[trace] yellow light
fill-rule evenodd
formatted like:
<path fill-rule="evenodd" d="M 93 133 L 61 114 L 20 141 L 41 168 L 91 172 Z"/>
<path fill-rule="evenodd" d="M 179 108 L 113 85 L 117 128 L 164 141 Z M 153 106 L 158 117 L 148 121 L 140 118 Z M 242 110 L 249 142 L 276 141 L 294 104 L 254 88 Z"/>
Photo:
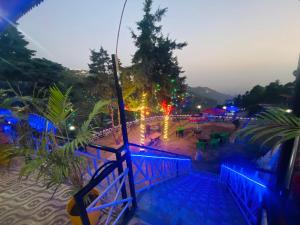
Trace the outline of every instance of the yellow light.
<path fill-rule="evenodd" d="M 168 138 L 169 122 L 169 117 L 167 114 L 164 118 L 164 137 L 163 135 L 164 140 L 167 140 Z"/>
<path fill-rule="evenodd" d="M 142 96 L 141 108 L 140 113 L 140 145 L 144 145 L 145 143 L 145 107 L 146 97 L 146 93 L 143 93 Z M 140 147 L 140 151 L 142 151 L 145 149 L 141 148 Z"/>

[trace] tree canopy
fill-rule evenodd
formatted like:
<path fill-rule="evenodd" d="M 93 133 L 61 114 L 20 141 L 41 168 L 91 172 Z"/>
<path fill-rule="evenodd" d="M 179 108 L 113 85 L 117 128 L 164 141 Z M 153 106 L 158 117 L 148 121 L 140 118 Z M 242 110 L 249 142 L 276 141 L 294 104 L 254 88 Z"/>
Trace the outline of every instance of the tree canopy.
<path fill-rule="evenodd" d="M 291 107 L 292 102 L 292 98 L 295 86 L 295 82 L 291 82 L 284 84 L 282 84 L 278 81 L 272 82 L 265 86 L 257 85 L 253 87 L 250 91 L 248 91 L 243 95 L 238 95 L 234 100 L 236 105 L 247 109 L 250 115 L 258 113 L 262 108 L 263 105 L 277 106 L 286 107 Z"/>
<path fill-rule="evenodd" d="M 91 50 L 90 60 L 91 62 L 92 63 L 88 64 L 89 68 L 89 72 L 92 74 L 111 74 L 112 72 L 112 64 L 111 59 L 108 54 L 106 50 L 101 46 L 99 50 L 100 51 L 95 50 Z"/>
<path fill-rule="evenodd" d="M 2 84 L 7 81 L 13 83 L 17 81 L 22 83 L 19 85 L 24 85 L 26 82 L 26 85 L 29 89 L 36 84 L 39 86 L 47 87 L 54 83 L 59 83 L 66 70 L 63 66 L 59 64 L 43 58 L 34 58 L 35 54 L 35 51 L 28 49 L 28 43 L 25 39 L 23 34 L 18 31 L 15 27 L 9 25 L 6 30 L 0 33 L 0 80 Z"/>
<path fill-rule="evenodd" d="M 185 82 L 185 77 L 181 76 L 183 72 L 181 67 L 179 66 L 177 58 L 174 54 L 174 50 L 182 48 L 188 44 L 184 43 L 178 43 L 169 37 L 162 34 L 162 26 L 158 24 L 167 11 L 167 8 L 159 9 L 152 13 L 152 0 L 145 0 L 144 7 L 144 14 L 142 19 L 137 22 L 137 32 L 132 31 L 132 38 L 134 39 L 134 43 L 137 49 L 133 56 L 132 61 L 135 67 L 138 67 L 139 73 L 134 77 L 138 81 L 142 79 L 144 83 L 143 89 L 151 90 L 153 99 L 149 99 L 149 101 L 156 101 L 161 102 L 165 100 L 173 105 L 178 106 L 186 87 Z"/>

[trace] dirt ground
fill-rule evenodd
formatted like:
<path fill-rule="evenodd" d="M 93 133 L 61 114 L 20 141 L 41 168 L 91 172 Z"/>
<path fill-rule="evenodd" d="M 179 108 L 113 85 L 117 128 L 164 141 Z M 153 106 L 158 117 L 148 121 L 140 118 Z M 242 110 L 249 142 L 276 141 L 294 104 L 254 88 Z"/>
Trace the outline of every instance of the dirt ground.
<path fill-rule="evenodd" d="M 187 120 L 175 121 L 169 120 L 168 135 L 167 139 L 164 139 L 164 126 L 163 121 L 150 122 L 146 124 L 148 124 L 152 127 L 161 127 L 161 132 L 160 140 L 156 142 L 151 144 L 147 136 L 145 140 L 145 144 L 151 147 L 175 153 L 193 157 L 194 158 L 196 151 L 196 143 L 200 135 L 196 136 L 193 131 L 197 128 L 201 130 L 201 136 L 205 137 L 209 137 L 210 134 L 214 132 L 227 132 L 231 134 L 234 132 L 235 128 L 233 124 L 229 122 L 209 122 L 197 125 L 192 123 Z M 105 137 L 97 139 L 95 142 L 102 145 L 113 147 L 118 147 L 122 145 L 121 141 L 121 132 L 119 131 Z M 140 144 L 141 135 L 140 130 L 140 125 L 135 125 L 127 129 L 128 131 L 129 141 L 132 143 Z M 184 128 L 184 133 L 183 137 L 176 136 L 176 129 L 179 127 Z M 156 132 L 158 131 L 151 131 L 150 134 Z"/>

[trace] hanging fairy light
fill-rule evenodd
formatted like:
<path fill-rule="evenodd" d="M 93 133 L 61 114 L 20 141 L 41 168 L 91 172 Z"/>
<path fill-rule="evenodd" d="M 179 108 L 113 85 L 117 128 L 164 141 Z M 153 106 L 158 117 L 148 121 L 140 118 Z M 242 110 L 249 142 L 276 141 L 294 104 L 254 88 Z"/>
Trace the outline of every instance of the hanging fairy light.
<path fill-rule="evenodd" d="M 145 113 L 146 96 L 148 94 L 144 93 L 142 95 L 141 107 L 140 114 L 140 145 L 142 145 L 142 147 L 145 143 Z M 144 149 L 142 148 L 140 148 L 140 151 L 144 151 Z"/>

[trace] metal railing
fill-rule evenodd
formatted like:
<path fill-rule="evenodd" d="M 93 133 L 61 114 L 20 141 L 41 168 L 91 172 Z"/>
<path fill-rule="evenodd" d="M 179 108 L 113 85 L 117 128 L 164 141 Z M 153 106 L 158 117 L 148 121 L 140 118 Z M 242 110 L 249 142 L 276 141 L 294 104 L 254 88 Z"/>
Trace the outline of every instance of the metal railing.
<path fill-rule="evenodd" d="M 94 136 L 94 140 L 98 138 L 101 138 L 111 134 L 112 133 L 120 129 L 122 127 L 119 125 L 117 126 L 116 126 L 98 131 Z M 231 116 L 212 116 L 212 115 L 208 117 L 212 120 L 218 120 L 223 121 L 223 119 L 227 120 L 231 120 L 235 117 Z M 163 121 L 164 117 L 165 116 L 155 116 L 151 117 L 145 118 L 145 122 L 162 121 Z M 188 114 L 185 114 L 181 115 L 170 115 L 170 118 L 175 119 L 186 119 L 192 116 L 193 115 Z M 126 123 L 127 128 L 129 128 L 140 123 L 140 121 L 138 118 L 137 120 L 131 121 Z M 239 119 L 247 122 L 244 124 L 249 124 L 247 123 L 251 121 L 256 119 L 255 118 L 245 117 L 236 117 L 234 118 Z"/>
<path fill-rule="evenodd" d="M 233 167 L 230 167 L 226 165 L 221 165 L 220 181 L 226 185 L 233 197 L 241 211 L 246 221 L 250 225 L 256 225 L 261 223 L 263 205 L 263 201 L 265 194 L 269 187 L 259 178 L 258 173 L 256 173 L 252 176 L 247 175 L 243 169 L 237 169 Z"/>
<path fill-rule="evenodd" d="M 131 157 L 132 157 L 133 173 L 136 191 L 138 193 L 142 191 L 160 183 L 169 179 L 183 175 L 189 173 L 191 170 L 191 158 L 187 157 L 186 156 L 168 152 L 150 147 L 129 143 L 129 145 L 135 147 L 142 148 L 145 150 L 141 152 L 132 152 Z"/>
<path fill-rule="evenodd" d="M 187 173 L 191 170 L 191 159 L 185 156 L 164 151 L 145 146 L 141 146 L 136 144 L 130 143 L 127 149 L 123 147 L 116 149 L 99 145 L 92 144 L 80 149 L 76 151 L 76 155 L 86 158 L 86 171 L 85 176 L 88 181 L 86 186 L 74 196 L 75 201 L 80 211 L 81 218 L 84 225 L 92 225 L 88 215 L 94 212 L 101 212 L 100 224 L 116 224 L 125 218 L 124 215 L 131 215 L 136 207 L 136 194 L 161 182 Z M 88 206 L 84 206 L 84 198 L 95 188 L 99 194 Z M 129 151 L 130 147 L 135 148 L 143 147 L 148 152 L 141 152 L 133 150 Z"/>
<path fill-rule="evenodd" d="M 123 217 L 123 215 L 133 212 L 136 207 L 136 200 L 132 169 L 131 164 L 130 152 L 126 148 L 115 149 L 98 145 L 89 145 L 75 152 L 80 156 L 86 158 L 86 178 L 89 180 L 85 187 L 78 192 L 74 197 L 76 204 L 79 209 L 81 220 L 84 225 L 91 225 L 93 224 L 88 215 L 97 211 L 101 216 L 98 222 L 105 225 L 112 224 L 117 224 Z M 93 189 L 99 195 L 88 205 L 84 205 L 84 199 L 90 194 Z M 105 156 L 101 154 L 106 154 Z"/>

